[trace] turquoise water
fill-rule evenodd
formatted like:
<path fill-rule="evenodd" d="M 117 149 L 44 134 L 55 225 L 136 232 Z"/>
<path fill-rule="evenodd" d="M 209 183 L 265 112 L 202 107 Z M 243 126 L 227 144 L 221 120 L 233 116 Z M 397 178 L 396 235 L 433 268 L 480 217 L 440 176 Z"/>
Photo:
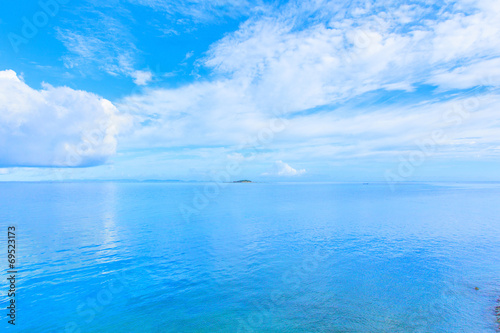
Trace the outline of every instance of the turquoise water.
<path fill-rule="evenodd" d="M 406 184 L 397 186 L 394 191 L 384 184 L 229 184 L 218 192 L 212 191 L 207 201 L 199 200 L 208 185 L 173 183 L 0 183 L 0 203 L 1 245 L 5 249 L 7 225 L 16 225 L 18 248 L 17 314 L 15 331 L 24 332 L 494 332 L 497 326 L 494 309 L 500 296 L 500 184 Z M 6 313 L 6 279 L 1 278 L 2 328 L 8 328 Z M 187 220 L 180 211 L 195 204 L 200 208 Z"/>

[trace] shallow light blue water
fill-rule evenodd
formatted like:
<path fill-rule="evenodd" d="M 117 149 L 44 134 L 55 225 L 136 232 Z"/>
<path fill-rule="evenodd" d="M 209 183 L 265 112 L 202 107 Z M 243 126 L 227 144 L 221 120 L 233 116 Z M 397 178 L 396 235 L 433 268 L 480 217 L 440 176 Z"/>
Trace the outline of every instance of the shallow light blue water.
<path fill-rule="evenodd" d="M 205 184 L 147 183 L 0 183 L 0 245 L 6 249 L 6 227 L 13 224 L 17 227 L 18 256 L 17 331 L 22 332 L 494 332 L 498 326 L 494 310 L 500 294 L 500 184 L 403 184 L 392 191 L 386 184 L 228 184 L 207 202 L 200 201 L 200 194 L 208 188 Z M 2 327 L 11 330 L 6 320 L 6 278 L 1 278 Z M 194 202 L 201 208 L 187 221 L 180 212 Z M 1 266 L 5 276 L 6 261 L 4 257 Z"/>

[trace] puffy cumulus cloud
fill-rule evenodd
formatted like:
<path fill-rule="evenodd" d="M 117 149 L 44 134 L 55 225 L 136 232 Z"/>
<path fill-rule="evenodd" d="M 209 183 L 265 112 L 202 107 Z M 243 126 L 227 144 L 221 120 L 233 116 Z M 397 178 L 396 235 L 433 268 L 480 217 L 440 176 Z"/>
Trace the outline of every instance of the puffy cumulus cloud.
<path fill-rule="evenodd" d="M 279 160 L 274 163 L 274 164 L 271 171 L 266 173 L 261 174 L 267 176 L 296 176 L 301 175 L 306 173 L 306 169 L 301 169 L 299 170 L 295 169 L 288 164 L 280 160 Z"/>
<path fill-rule="evenodd" d="M 97 165 L 105 162 L 107 158 L 115 153 L 117 145 L 117 137 L 119 130 L 129 125 L 129 118 L 119 114 L 113 104 L 109 101 L 87 92 L 74 90 L 66 87 L 54 87 L 45 84 L 41 90 L 33 89 L 20 80 L 14 71 L 10 70 L 0 71 L 0 168 L 17 166 L 38 167 L 80 167 Z"/>

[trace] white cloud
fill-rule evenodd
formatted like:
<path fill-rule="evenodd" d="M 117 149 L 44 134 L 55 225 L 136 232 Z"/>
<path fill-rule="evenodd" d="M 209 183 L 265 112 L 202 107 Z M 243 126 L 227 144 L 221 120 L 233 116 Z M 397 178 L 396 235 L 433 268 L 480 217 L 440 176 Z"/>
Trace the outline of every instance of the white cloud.
<path fill-rule="evenodd" d="M 131 75 L 134 79 L 134 83 L 138 85 L 146 85 L 152 80 L 153 76 L 151 72 L 149 71 L 140 70 L 136 70 L 131 73 Z"/>
<path fill-rule="evenodd" d="M 410 6 L 391 3 L 378 11 L 351 9 L 351 14 L 328 16 L 336 11 L 324 2 L 308 2 L 294 3 L 277 13 L 251 19 L 211 47 L 204 64 L 215 70 L 217 79 L 188 85 L 175 89 L 150 89 L 141 94 L 127 97 L 117 105 L 120 110 L 134 114 L 139 125 L 133 136 L 125 139 L 125 145 L 131 147 L 236 146 L 266 127 L 271 118 L 285 114 L 290 119 L 287 129 L 273 138 L 272 145 L 288 151 L 317 149 L 315 156 L 327 157 L 364 155 L 400 151 L 414 145 L 414 140 L 426 135 L 442 124 L 441 117 L 457 103 L 460 109 L 464 98 L 459 95 L 449 101 L 450 95 L 441 101 L 430 93 L 424 99 L 432 99 L 425 102 L 402 102 L 393 107 L 378 104 L 355 107 L 357 97 L 367 92 L 392 91 L 389 96 L 397 100 L 396 90 L 410 92 L 423 83 L 437 84 L 443 90 L 481 86 L 483 76 L 497 75 L 498 60 L 500 56 L 500 41 L 493 32 L 500 34 L 500 21 L 495 19 L 495 3 L 486 1 L 453 4 L 434 19 L 425 3 Z M 498 125 L 495 113 L 496 93 L 481 99 L 477 121 L 465 120 L 462 128 L 452 129 L 453 137 L 459 138 L 464 127 L 471 132 L 483 130 L 483 145 L 496 144 L 499 138 L 491 133 Z M 464 49 L 453 46 L 464 31 L 477 31 Z M 458 155 L 461 148 L 466 155 L 470 148 L 457 139 L 454 148 Z M 316 11 L 319 17 L 306 24 L 304 17 Z M 449 52 L 443 52 L 442 43 L 451 45 Z M 495 76 L 490 85 L 497 87 L 500 83 Z M 309 109 L 322 107 L 321 112 Z M 420 24 L 425 15 L 426 25 Z"/>
<path fill-rule="evenodd" d="M 101 164 L 116 151 L 118 131 L 129 123 L 128 117 L 119 115 L 117 110 L 111 102 L 88 92 L 78 91 L 65 87 L 53 87 L 45 84 L 41 90 L 33 89 L 20 80 L 14 71 L 10 70 L 0 71 L 0 167 L 27 166 L 46 166 L 59 167 L 88 166 Z"/>
<path fill-rule="evenodd" d="M 90 68 L 94 66 L 100 70 L 113 75 L 132 72 L 135 54 L 137 50 L 135 46 L 131 41 L 132 38 L 128 32 L 127 28 L 118 20 L 98 12 L 91 12 L 86 19 L 87 24 L 82 26 L 76 26 L 71 29 L 64 29 L 56 28 L 57 36 L 63 43 L 69 52 L 63 59 L 66 67 L 79 69 Z"/>
<path fill-rule="evenodd" d="M 294 112 L 330 103 L 340 103 L 370 91 L 399 89 L 410 91 L 423 82 L 431 82 L 446 85 L 441 79 L 432 77 L 453 70 L 457 64 L 481 66 L 481 63 L 500 56 L 500 22 L 498 15 L 498 5 L 490 1 L 478 1 L 465 6 L 461 1 L 451 5 L 449 10 L 434 18 L 427 12 L 432 8 L 425 3 L 417 3 L 410 7 L 389 2 L 382 3 L 365 15 L 357 15 L 360 11 L 354 8 L 341 16 L 329 12 L 326 2 L 290 3 L 290 8 L 268 16 L 251 19 L 240 27 L 238 31 L 228 35 L 212 46 L 204 63 L 220 74 L 250 83 L 249 93 L 253 93 L 262 103 L 260 107 L 270 107 L 288 112 Z M 325 12 L 332 14 L 331 20 L 326 16 L 304 24 L 304 16 L 315 10 L 315 3 Z M 305 3 L 314 8 L 304 12 Z M 478 83 L 477 79 L 468 83 Z"/>
<path fill-rule="evenodd" d="M 257 110 L 252 100 L 245 97 L 239 84 L 232 81 L 223 81 L 210 83 L 198 83 L 175 89 L 149 89 L 143 94 L 130 96 L 117 103 L 118 110 L 135 115 L 137 127 L 134 134 L 124 139 L 124 144 L 129 147 L 142 148 L 149 147 L 176 147 L 194 145 L 231 145 L 243 142 L 248 136 L 266 126 L 267 117 Z"/>
<path fill-rule="evenodd" d="M 150 7 L 154 9 L 165 13 L 167 17 L 181 22 L 187 19 L 195 23 L 205 23 L 209 21 L 221 19 L 223 17 L 229 17 L 233 18 L 247 13 L 252 7 L 260 5 L 260 1 L 256 1 L 236 0 L 218 0 L 216 1 L 210 0 L 130 0 L 128 1 L 132 3 Z"/>
<path fill-rule="evenodd" d="M 275 134 L 269 144 L 258 151 L 255 164 L 280 159 L 275 173 L 303 173 L 280 161 L 321 161 L 344 160 L 350 157 L 386 157 L 417 149 L 416 142 L 427 138 L 436 128 L 445 130 L 449 139 L 441 145 L 436 154 L 443 156 L 464 157 L 473 154 L 498 155 L 500 126 L 497 113 L 500 97 L 495 91 L 479 95 L 480 101 L 467 102 L 465 92 L 447 96 L 417 91 L 423 83 L 439 86 L 440 93 L 455 89 L 466 89 L 481 85 L 499 88 L 500 30 L 498 2 L 486 0 L 452 2 L 438 13 L 424 1 L 403 5 L 395 1 L 371 3 L 370 7 L 353 5 L 343 8 L 339 2 L 319 1 L 290 2 L 278 11 L 263 11 L 241 24 L 238 30 L 212 45 L 205 58 L 197 61 L 214 71 L 211 79 L 171 89 L 145 89 L 116 103 L 120 111 L 133 115 L 136 127 L 134 133 L 120 141 L 123 147 L 144 149 L 189 147 L 194 151 L 212 148 L 210 159 L 224 158 L 245 159 L 246 153 L 236 147 L 267 127 L 270 119 L 284 114 L 289 121 L 284 131 Z M 130 38 L 118 38 L 86 30 L 80 33 L 70 33 L 61 38 L 72 53 L 65 59 L 68 65 L 80 66 L 79 61 L 93 60 L 110 74 L 132 76 L 137 84 L 146 84 L 153 78 L 148 71 L 138 71 L 134 69 L 135 46 L 127 47 Z M 192 15 L 192 21 L 204 21 L 219 7 L 202 1 L 190 1 L 189 6 L 210 7 L 205 18 L 199 12 L 181 13 L 186 7 L 176 8 L 173 2 L 136 0 L 140 3 L 171 14 Z M 458 126 L 443 120 L 449 110 L 462 110 L 463 105 L 478 104 Z M 373 93 L 376 98 L 365 103 L 366 93 Z M 392 103 L 379 102 L 390 96 Z M 405 92 L 415 92 L 407 100 Z"/>
<path fill-rule="evenodd" d="M 279 160 L 274 163 L 274 164 L 271 171 L 266 173 L 261 174 L 267 176 L 296 176 L 301 175 L 306 173 L 306 169 L 302 169 L 298 170 L 293 168 L 289 165 L 280 160 Z"/>
<path fill-rule="evenodd" d="M 133 42 L 134 38 L 124 24 L 118 19 L 105 14 L 96 10 L 81 10 L 79 14 L 85 16 L 85 20 L 78 20 L 79 24 L 74 23 L 74 26 L 70 29 L 66 29 L 56 28 L 57 37 L 64 45 L 69 52 L 63 56 L 64 65 L 68 68 L 77 70 L 83 73 L 91 72 L 95 69 L 114 76 L 120 75 L 124 75 L 132 78 L 137 85 L 146 85 L 152 78 L 152 73 L 148 71 L 134 69 L 137 56 L 139 52 Z"/>
<path fill-rule="evenodd" d="M 500 86 L 500 58 L 495 58 L 495 59 L 480 61 L 471 65 L 458 67 L 450 71 L 439 70 L 434 72 L 434 75 L 430 78 L 428 82 L 439 86 L 442 90 L 455 89 L 465 89 L 477 86 Z"/>

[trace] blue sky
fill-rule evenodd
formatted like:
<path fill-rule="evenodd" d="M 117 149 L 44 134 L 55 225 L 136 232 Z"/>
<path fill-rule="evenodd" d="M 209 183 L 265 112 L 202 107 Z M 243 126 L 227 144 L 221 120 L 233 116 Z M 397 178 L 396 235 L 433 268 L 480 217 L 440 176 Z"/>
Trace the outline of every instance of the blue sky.
<path fill-rule="evenodd" d="M 178 179 L 183 180 L 236 179 L 314 181 L 500 180 L 498 169 L 500 158 L 500 19 L 500 2 L 491 0 L 436 1 L 270 1 L 202 0 L 180 1 L 144 0 L 112 1 L 41 0 L 24 3 L 4 2 L 0 10 L 0 180 L 143 179 Z"/>

